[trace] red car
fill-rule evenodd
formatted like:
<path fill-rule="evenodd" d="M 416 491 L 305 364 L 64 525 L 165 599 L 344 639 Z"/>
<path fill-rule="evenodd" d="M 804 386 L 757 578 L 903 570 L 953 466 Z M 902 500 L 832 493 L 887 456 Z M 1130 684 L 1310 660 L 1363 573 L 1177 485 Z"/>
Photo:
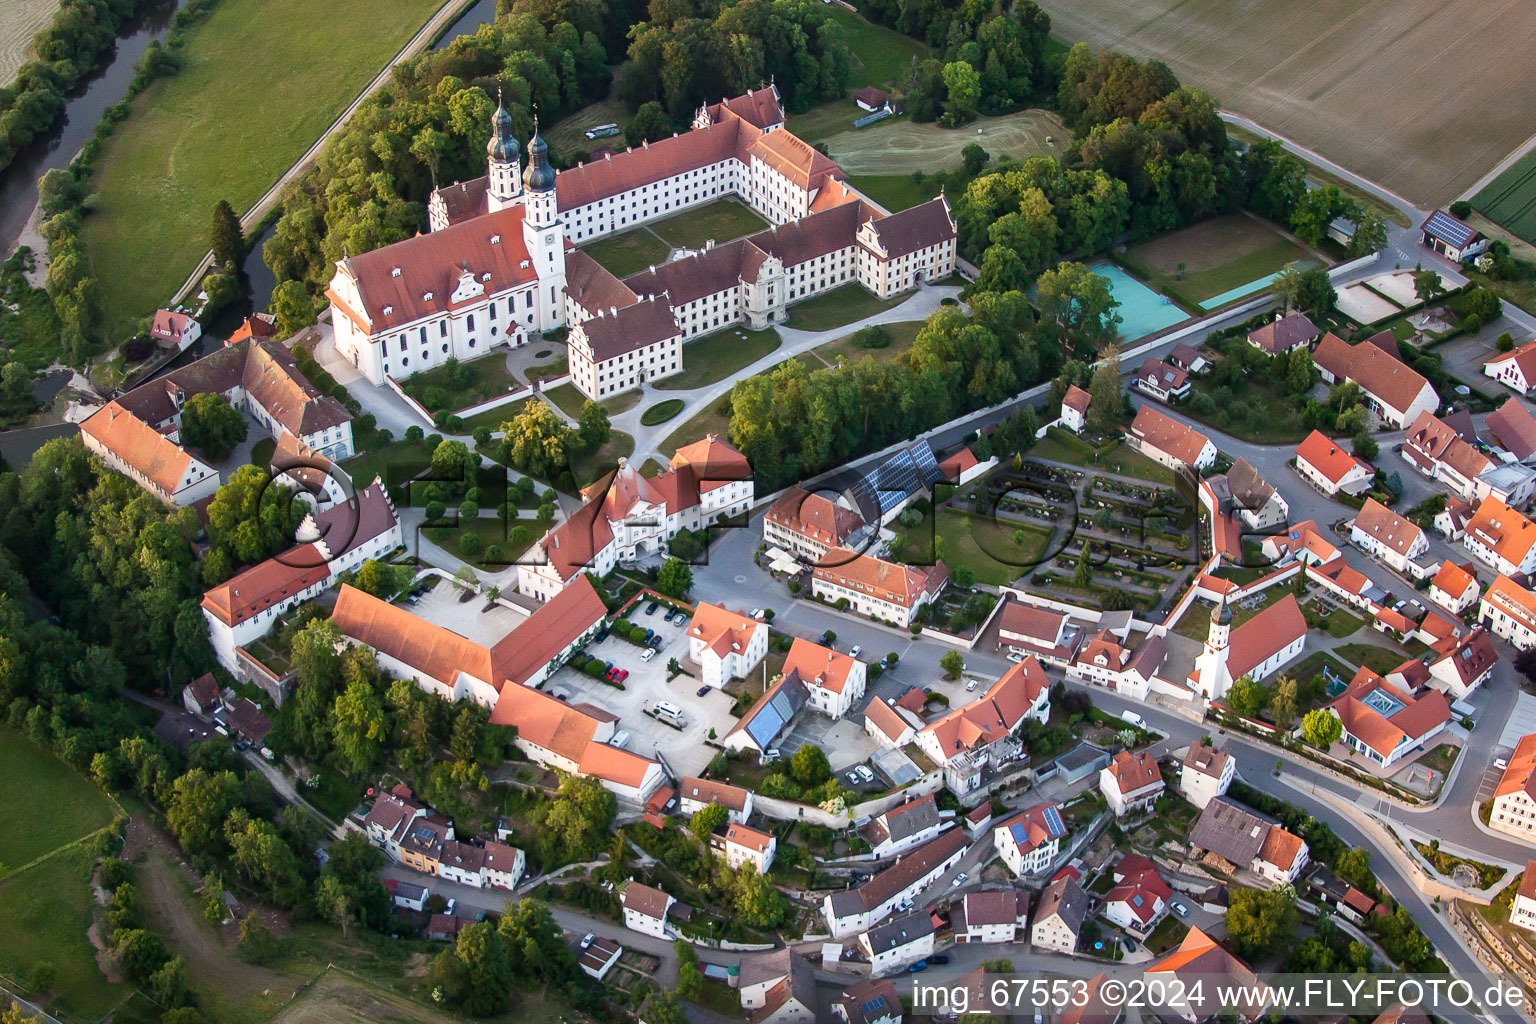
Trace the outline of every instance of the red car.
<path fill-rule="evenodd" d="M 614 681 L 621 682 L 625 681 L 630 674 L 628 670 L 620 668 L 616 668 L 614 671 Z"/>

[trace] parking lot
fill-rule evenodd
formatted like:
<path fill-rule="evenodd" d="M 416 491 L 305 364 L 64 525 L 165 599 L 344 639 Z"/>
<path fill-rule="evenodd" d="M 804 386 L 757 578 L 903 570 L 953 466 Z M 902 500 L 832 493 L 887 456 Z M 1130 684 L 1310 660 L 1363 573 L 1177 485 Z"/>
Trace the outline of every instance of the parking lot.
<path fill-rule="evenodd" d="M 645 756 L 660 757 L 678 775 L 700 775 L 716 751 L 706 743 L 711 727 L 720 741 L 737 721 L 729 712 L 734 700 L 722 691 L 711 689 L 700 697 L 697 693 L 701 685 L 694 677 L 684 674 L 667 683 L 667 666 L 672 657 L 683 663 L 688 656 L 687 619 L 666 624 L 660 611 L 649 617 L 637 609 L 630 620 L 656 631 L 664 639 L 651 661 L 642 661 L 643 648 L 612 635 L 586 647 L 586 653 L 630 671 L 622 691 L 568 667 L 560 670 L 544 688 L 575 703 L 586 701 L 620 716 L 617 728 L 629 732 L 628 749 Z M 686 725 L 679 730 L 644 713 L 661 701 L 667 701 L 683 709 Z"/>

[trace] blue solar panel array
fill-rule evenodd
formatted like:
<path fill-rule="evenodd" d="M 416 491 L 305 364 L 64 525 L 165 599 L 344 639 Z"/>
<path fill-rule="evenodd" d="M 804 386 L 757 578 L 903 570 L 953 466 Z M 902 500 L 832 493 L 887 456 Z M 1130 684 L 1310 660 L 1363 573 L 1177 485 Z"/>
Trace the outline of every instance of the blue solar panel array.
<path fill-rule="evenodd" d="M 1052 805 L 1045 808 L 1044 814 L 1049 832 L 1053 837 L 1065 834 L 1066 830 L 1057 807 Z"/>
<path fill-rule="evenodd" d="M 785 689 L 781 688 L 752 718 L 746 725 L 746 730 L 760 748 L 767 749 L 803 703 L 795 701 Z"/>
<path fill-rule="evenodd" d="M 1425 224 L 1425 230 L 1433 236 L 1442 239 L 1456 249 L 1463 248 L 1471 239 L 1475 233 L 1474 229 L 1442 211 L 1436 210 Z"/>
<path fill-rule="evenodd" d="M 922 441 L 899 452 L 864 477 L 855 487 L 855 499 L 862 505 L 877 505 L 882 516 L 909 496 L 945 480 L 928 441 Z"/>
<path fill-rule="evenodd" d="M 875 1016 L 876 1012 L 884 1009 L 887 1004 L 885 997 L 880 996 L 875 998 L 868 1000 L 861 1004 L 861 1009 L 864 1015 L 868 1018 Z"/>
<path fill-rule="evenodd" d="M 1027 834 L 1022 824 L 1016 823 L 1010 826 L 1010 832 L 1011 836 L 1016 843 L 1021 843 L 1026 840 Z"/>

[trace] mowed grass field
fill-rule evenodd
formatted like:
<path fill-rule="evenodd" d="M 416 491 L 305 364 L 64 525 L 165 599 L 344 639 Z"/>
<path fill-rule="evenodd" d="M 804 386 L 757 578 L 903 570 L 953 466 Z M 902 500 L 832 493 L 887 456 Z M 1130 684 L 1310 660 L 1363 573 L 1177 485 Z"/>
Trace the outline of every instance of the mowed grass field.
<path fill-rule="evenodd" d="M 1494 222 L 1527 242 L 1536 243 L 1536 149 L 1514 163 L 1479 192 L 1472 200 L 1474 207 Z"/>
<path fill-rule="evenodd" d="M 1424 205 L 1447 204 L 1531 134 L 1530 110 L 1536 105 L 1536 76 L 1526 73 L 1531 38 L 1536 37 L 1536 5 L 1489 0 L 1296 0 L 1290 3 L 1233 3 L 1227 0 L 1042 0 L 1057 37 L 1166 61 L 1186 84 L 1206 87 L 1222 105 Z"/>
<path fill-rule="evenodd" d="M 8 785 L 0 789 L 0 819 L 8 824 L 0 832 L 0 869 L 15 870 L 45 854 L 110 824 L 117 810 L 107 796 L 48 751 L 10 728 L 0 728 L 0 764 L 5 765 Z"/>
<path fill-rule="evenodd" d="M 871 175 L 892 176 L 893 171 L 941 171 L 960 166 L 962 148 L 973 142 L 982 146 L 993 158 L 1062 154 L 1071 135 L 1055 114 L 1036 108 L 998 117 L 982 118 L 960 130 L 943 129 L 932 123 L 916 123 L 905 117 L 890 117 L 861 129 L 852 128 L 852 122 L 863 113 L 851 99 L 818 107 L 788 120 L 787 127 L 806 142 L 824 142 L 832 159 L 850 176 Z"/>
<path fill-rule="evenodd" d="M 83 238 L 106 301 L 110 328 L 116 334 L 169 298 L 207 249 L 212 210 L 224 198 L 239 212 L 248 208 L 296 161 L 441 4 L 441 0 L 329 0 L 322 8 L 304 0 L 223 0 L 186 45 L 186 65 L 178 76 L 155 83 L 134 101 L 131 114 L 109 140 L 96 167 L 94 209 L 83 226 Z"/>
<path fill-rule="evenodd" d="M 852 87 L 901 85 L 914 60 L 921 61 L 929 56 L 928 47 L 921 42 L 890 29 L 870 23 L 858 14 L 832 4 L 827 9 L 832 19 L 842 27 L 845 40 L 853 56 Z"/>
<path fill-rule="evenodd" d="M 1262 221 L 1237 213 L 1217 217 L 1132 247 L 1116 258 L 1154 287 L 1170 293 L 1193 305 L 1281 270 L 1286 264 L 1311 259 L 1312 254 Z M 1179 279 L 1179 262 L 1185 263 L 1183 278 Z"/>
<path fill-rule="evenodd" d="M 37 32 L 47 26 L 59 5 L 58 0 L 0 0 L 0 87 L 12 82 L 17 71 L 30 55 L 32 41 Z"/>

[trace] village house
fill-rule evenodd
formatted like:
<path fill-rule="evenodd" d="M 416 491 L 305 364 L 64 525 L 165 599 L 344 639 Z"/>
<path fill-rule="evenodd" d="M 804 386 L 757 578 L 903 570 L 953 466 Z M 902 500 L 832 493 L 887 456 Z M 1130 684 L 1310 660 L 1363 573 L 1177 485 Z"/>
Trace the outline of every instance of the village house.
<path fill-rule="evenodd" d="M 1049 716 L 1050 681 L 1041 665 L 1033 656 L 1025 656 L 975 701 L 952 709 L 917 732 L 914 742 L 924 755 L 944 769 L 945 784 L 957 797 L 980 787 L 983 769 L 999 767 L 1017 757 L 1022 750 L 1014 735 L 1026 718 L 1044 723 Z"/>
<path fill-rule="evenodd" d="M 1351 345 L 1330 332 L 1324 335 L 1314 354 L 1314 361 L 1324 381 L 1331 383 L 1351 381 L 1359 385 L 1367 408 L 1391 428 L 1403 429 L 1423 412 L 1434 412 L 1440 404 L 1440 398 L 1428 381 L 1401 361 L 1395 354 L 1369 342 Z"/>
<path fill-rule="evenodd" d="M 1338 718 L 1343 728 L 1341 741 L 1354 752 L 1385 769 L 1411 753 L 1428 749 L 1431 741 L 1446 729 L 1452 717 L 1446 698 L 1438 689 L 1428 689 L 1417 696 L 1392 685 L 1370 669 L 1362 666 L 1340 697 L 1326 707 Z"/>
<path fill-rule="evenodd" d="M 1211 800 L 1226 793 L 1235 775 L 1235 758 L 1223 751 L 1218 750 L 1201 740 L 1196 740 L 1190 745 L 1182 762 L 1179 787 L 1186 800 L 1196 807 L 1203 810 Z"/>
<path fill-rule="evenodd" d="M 1301 476 L 1325 495 L 1332 497 L 1342 492 L 1354 496 L 1364 493 L 1370 489 L 1375 470 L 1370 464 L 1348 453 L 1340 445 L 1314 429 L 1296 449 L 1296 467 Z"/>
<path fill-rule="evenodd" d="M 744 613 L 728 610 L 722 606 L 701 602 L 696 607 L 688 628 L 689 657 L 701 667 L 700 682 L 718 689 L 735 679 L 743 678 L 766 656 L 769 630 L 767 624 Z"/>
<path fill-rule="evenodd" d="M 909 627 L 918 609 L 934 600 L 948 582 L 949 570 L 941 561 L 927 568 L 909 566 L 834 547 L 813 570 L 812 595 L 831 604 L 850 609 L 860 614 L 887 621 L 900 628 Z"/>
<path fill-rule="evenodd" d="M 763 539 L 767 546 L 781 548 L 808 565 L 819 564 L 830 549 L 858 546 L 850 543 L 865 530 L 866 524 L 857 511 L 820 494 L 810 493 L 797 486 L 790 486 L 770 507 L 763 519 Z"/>
<path fill-rule="evenodd" d="M 1371 497 L 1366 501 L 1351 523 L 1351 540 L 1368 554 L 1404 575 L 1420 576 L 1415 560 L 1428 551 L 1428 540 L 1421 528 L 1395 513 Z"/>
<path fill-rule="evenodd" d="M 711 835 L 709 844 L 712 852 L 724 858 L 729 869 L 736 870 L 745 865 L 750 866 L 759 875 L 766 875 L 772 865 L 776 851 L 776 838 L 769 833 L 744 825 L 729 823 L 721 830 Z"/>
<path fill-rule="evenodd" d="M 1520 346 L 1512 351 L 1500 354 L 1482 364 L 1485 375 L 1498 381 L 1521 395 L 1527 395 L 1536 384 L 1536 340 Z"/>
<path fill-rule="evenodd" d="M 897 905 L 914 896 L 956 865 L 967 849 L 967 841 L 962 829 L 952 829 L 933 840 L 901 856 L 896 863 L 876 874 L 861 886 L 832 893 L 824 897 L 822 910 L 831 938 L 839 939 L 866 931 L 875 923 L 887 916 Z"/>
<path fill-rule="evenodd" d="M 925 958 L 934 952 L 935 928 L 933 914 L 921 909 L 913 913 L 895 918 L 860 935 L 857 943 L 869 960 L 871 976 L 879 976 L 888 974 L 908 964 Z"/>
<path fill-rule="evenodd" d="M 667 939 L 667 915 L 677 900 L 661 890 L 637 882 L 631 879 L 622 888 L 619 895 L 625 926 L 629 929 L 661 939 Z"/>
<path fill-rule="evenodd" d="M 1227 473 L 1209 478 L 1207 482 L 1216 490 L 1223 511 L 1236 515 L 1252 532 L 1264 531 L 1285 523 L 1288 517 L 1289 505 L 1276 488 L 1265 480 L 1262 476 L 1246 459 L 1239 456 Z"/>
<path fill-rule="evenodd" d="M 1151 860 L 1141 855 L 1125 855 L 1113 866 L 1112 875 L 1114 885 L 1102 899 L 1102 914 L 1106 919 L 1137 937 L 1146 937 L 1167 915 L 1173 894 L 1167 883 L 1162 880 Z"/>
<path fill-rule="evenodd" d="M 738 994 L 742 1009 L 748 1011 L 752 1024 L 810 1024 L 815 1020 L 817 1003 L 815 973 L 810 961 L 789 949 L 783 949 L 761 956 L 743 958 L 738 978 Z"/>
<path fill-rule="evenodd" d="M 1454 615 L 1461 615 L 1469 607 L 1477 603 L 1480 591 L 1473 566 L 1469 563 L 1459 566 L 1446 559 L 1431 581 L 1429 595 L 1433 601 Z"/>
<path fill-rule="evenodd" d="M 1221 985 L 1243 995 L 1243 999 L 1230 1011 L 1243 1021 L 1254 1022 L 1267 1013 L 1269 1001 L 1252 970 L 1199 928 L 1192 926 L 1176 949 L 1144 970 L 1149 984 L 1169 978 L 1177 981 L 1177 985 L 1169 985 L 1169 991 L 1174 993 L 1169 1005 L 1158 1014 L 1169 1020 L 1181 1019 L 1192 1024 L 1226 1013 L 1216 1000 L 1195 999 L 1197 979 L 1207 985 Z"/>
<path fill-rule="evenodd" d="M 882 747 L 902 747 L 915 736 L 917 730 L 924 728 L 926 723 L 919 713 L 922 707 L 921 691 L 916 691 L 919 695 L 917 710 L 905 707 L 892 698 L 881 699 L 877 697 L 869 702 L 864 711 L 865 732 Z"/>
<path fill-rule="evenodd" d="M 860 837 L 869 844 L 871 856 L 881 860 L 927 842 L 938 835 L 948 824 L 940 815 L 934 795 L 930 794 L 897 805 L 873 817 L 859 831 Z"/>
<path fill-rule="evenodd" d="M 1124 431 L 1127 446 L 1147 456 L 1163 466 L 1176 470 L 1183 469 L 1201 472 L 1214 464 L 1217 454 L 1216 446 L 1202 433 L 1150 406 L 1143 405 L 1138 409 L 1135 419 Z"/>
<path fill-rule="evenodd" d="M 1063 667 L 1071 663 L 1083 638 L 1083 630 L 1064 614 L 1022 602 L 1007 595 L 1004 607 L 998 615 L 998 649 L 1017 662 L 1028 656 L 1032 656 L 1047 664 Z"/>
<path fill-rule="evenodd" d="M 201 324 L 191 316 L 183 312 L 160 308 L 154 312 L 149 333 L 161 348 L 181 351 L 195 343 L 201 336 Z"/>
<path fill-rule="evenodd" d="M 676 450 L 665 471 L 650 479 L 641 475 L 622 457 L 612 475 L 582 490 L 584 505 L 545 534 L 517 567 L 518 591 L 538 601 L 548 601 L 576 577 L 589 571 L 601 576 L 645 556 L 659 556 L 681 530 L 698 531 L 722 519 L 738 516 L 749 508 L 753 497 L 752 470 L 744 455 L 716 435 L 712 434 Z"/>
<path fill-rule="evenodd" d="M 1465 527 L 1462 543 L 1473 556 L 1502 575 L 1530 575 L 1536 571 L 1536 523 L 1491 495 L 1482 501 Z"/>
<path fill-rule="evenodd" d="M 1155 399 L 1166 403 L 1183 400 L 1191 392 L 1191 383 L 1186 372 L 1150 355 L 1143 362 L 1131 380 L 1131 384 Z"/>
<path fill-rule="evenodd" d="M 507 890 L 514 890 L 525 872 L 526 866 L 526 857 L 524 851 L 497 841 L 487 840 L 483 843 L 484 859 L 482 868 L 483 874 L 483 882 L 486 887 Z"/>
<path fill-rule="evenodd" d="M 1524 464 L 1536 461 L 1536 418 L 1518 398 L 1510 398 L 1485 419 L 1485 428 L 1499 445 L 1518 461 Z"/>
<path fill-rule="evenodd" d="M 1067 670 L 1067 676 L 1105 686 L 1137 699 L 1146 699 L 1151 683 L 1167 654 L 1166 639 L 1149 633 L 1134 648 L 1127 646 L 1110 630 L 1102 629 L 1091 637 L 1076 654 Z"/>
<path fill-rule="evenodd" d="M 1420 227 L 1422 243 L 1447 258 L 1457 262 L 1467 261 L 1486 251 L 1489 241 L 1485 236 L 1458 218 L 1440 209 L 1435 209 Z"/>
<path fill-rule="evenodd" d="M 1427 685 L 1443 690 L 1452 700 L 1462 700 L 1491 677 L 1498 656 L 1492 645 L 1489 632 L 1480 626 L 1460 637 L 1448 637 L 1431 645 L 1434 656 L 1427 660 L 1429 675 Z"/>
<path fill-rule="evenodd" d="M 1536 592 L 1501 573 L 1481 598 L 1477 620 L 1494 634 L 1522 651 L 1536 647 Z"/>
<path fill-rule="evenodd" d="M 1075 952 L 1087 914 L 1089 897 L 1071 874 L 1063 873 L 1051 881 L 1042 892 L 1036 910 L 1030 933 L 1031 944 L 1037 948 L 1070 954 Z"/>
<path fill-rule="evenodd" d="M 1060 411 L 1059 424 L 1066 429 L 1079 434 L 1084 431 L 1086 424 L 1086 415 L 1091 402 L 1091 396 L 1087 391 L 1076 385 L 1071 385 L 1063 397 Z"/>
<path fill-rule="evenodd" d="M 426 900 L 430 894 L 427 887 L 403 882 L 393 883 L 391 891 L 393 906 L 420 913 L 424 910 Z M 394 879 L 386 883 L 387 889 Z"/>
<path fill-rule="evenodd" d="M 744 824 L 751 818 L 754 793 L 750 790 L 714 780 L 685 776 L 679 780 L 677 791 L 680 814 L 690 817 L 711 804 L 719 804 L 727 808 L 730 823 Z"/>
<path fill-rule="evenodd" d="M 1246 869 L 1273 886 L 1295 882 L 1308 862 L 1308 850 L 1305 842 L 1279 825 L 1236 803 L 1224 796 L 1211 799 L 1197 820 L 1189 836 L 1190 847 L 1198 854 L 1216 858 L 1216 864 L 1229 873 Z"/>
<path fill-rule="evenodd" d="M 969 892 L 957 903 L 952 902 L 950 915 L 952 932 L 957 943 L 980 943 L 990 945 L 1015 942 L 1021 929 L 1027 928 L 1030 902 L 1029 892 L 1020 890 Z"/>
<path fill-rule="evenodd" d="M 896 987 L 889 980 L 867 979 L 851 986 L 843 991 L 840 998 L 832 1003 L 831 1011 L 835 1020 L 842 1024 L 902 1024 L 904 1008 Z"/>
<path fill-rule="evenodd" d="M 1041 874 L 1049 870 L 1060 851 L 1060 842 L 1067 830 L 1058 807 L 1052 803 L 1036 805 L 1005 819 L 993 828 L 994 845 L 1004 863 L 1017 878 Z"/>
<path fill-rule="evenodd" d="M 1276 318 L 1247 334 L 1247 340 L 1250 345 L 1270 355 L 1285 354 L 1297 347 L 1309 346 L 1321 336 L 1321 331 L 1304 313 L 1297 311 L 1282 315 L 1277 314 Z"/>
<path fill-rule="evenodd" d="M 1210 365 L 1209 361 L 1192 346 L 1183 342 L 1174 345 L 1166 357 L 1168 362 L 1192 375 L 1197 376 L 1204 372 Z"/>
<path fill-rule="evenodd" d="M 1528 862 L 1511 905 L 1510 918 L 1511 924 L 1536 933 L 1536 859 Z"/>
<path fill-rule="evenodd" d="M 1121 751 L 1115 755 L 1109 766 L 1101 769 L 1098 782 L 1099 788 L 1117 819 L 1133 812 L 1148 809 L 1164 791 L 1165 785 L 1156 759 L 1146 751 L 1136 753 Z"/>
<path fill-rule="evenodd" d="M 1527 842 L 1536 841 L 1536 734 L 1528 734 L 1518 740 L 1494 789 L 1488 825 L 1495 830 Z"/>
<path fill-rule="evenodd" d="M 796 637 L 783 664 L 783 672 L 796 672 L 807 689 L 810 707 L 836 720 L 843 718 L 862 700 L 865 692 L 867 667 L 865 663 L 846 654 L 834 651 L 806 639 Z"/>

